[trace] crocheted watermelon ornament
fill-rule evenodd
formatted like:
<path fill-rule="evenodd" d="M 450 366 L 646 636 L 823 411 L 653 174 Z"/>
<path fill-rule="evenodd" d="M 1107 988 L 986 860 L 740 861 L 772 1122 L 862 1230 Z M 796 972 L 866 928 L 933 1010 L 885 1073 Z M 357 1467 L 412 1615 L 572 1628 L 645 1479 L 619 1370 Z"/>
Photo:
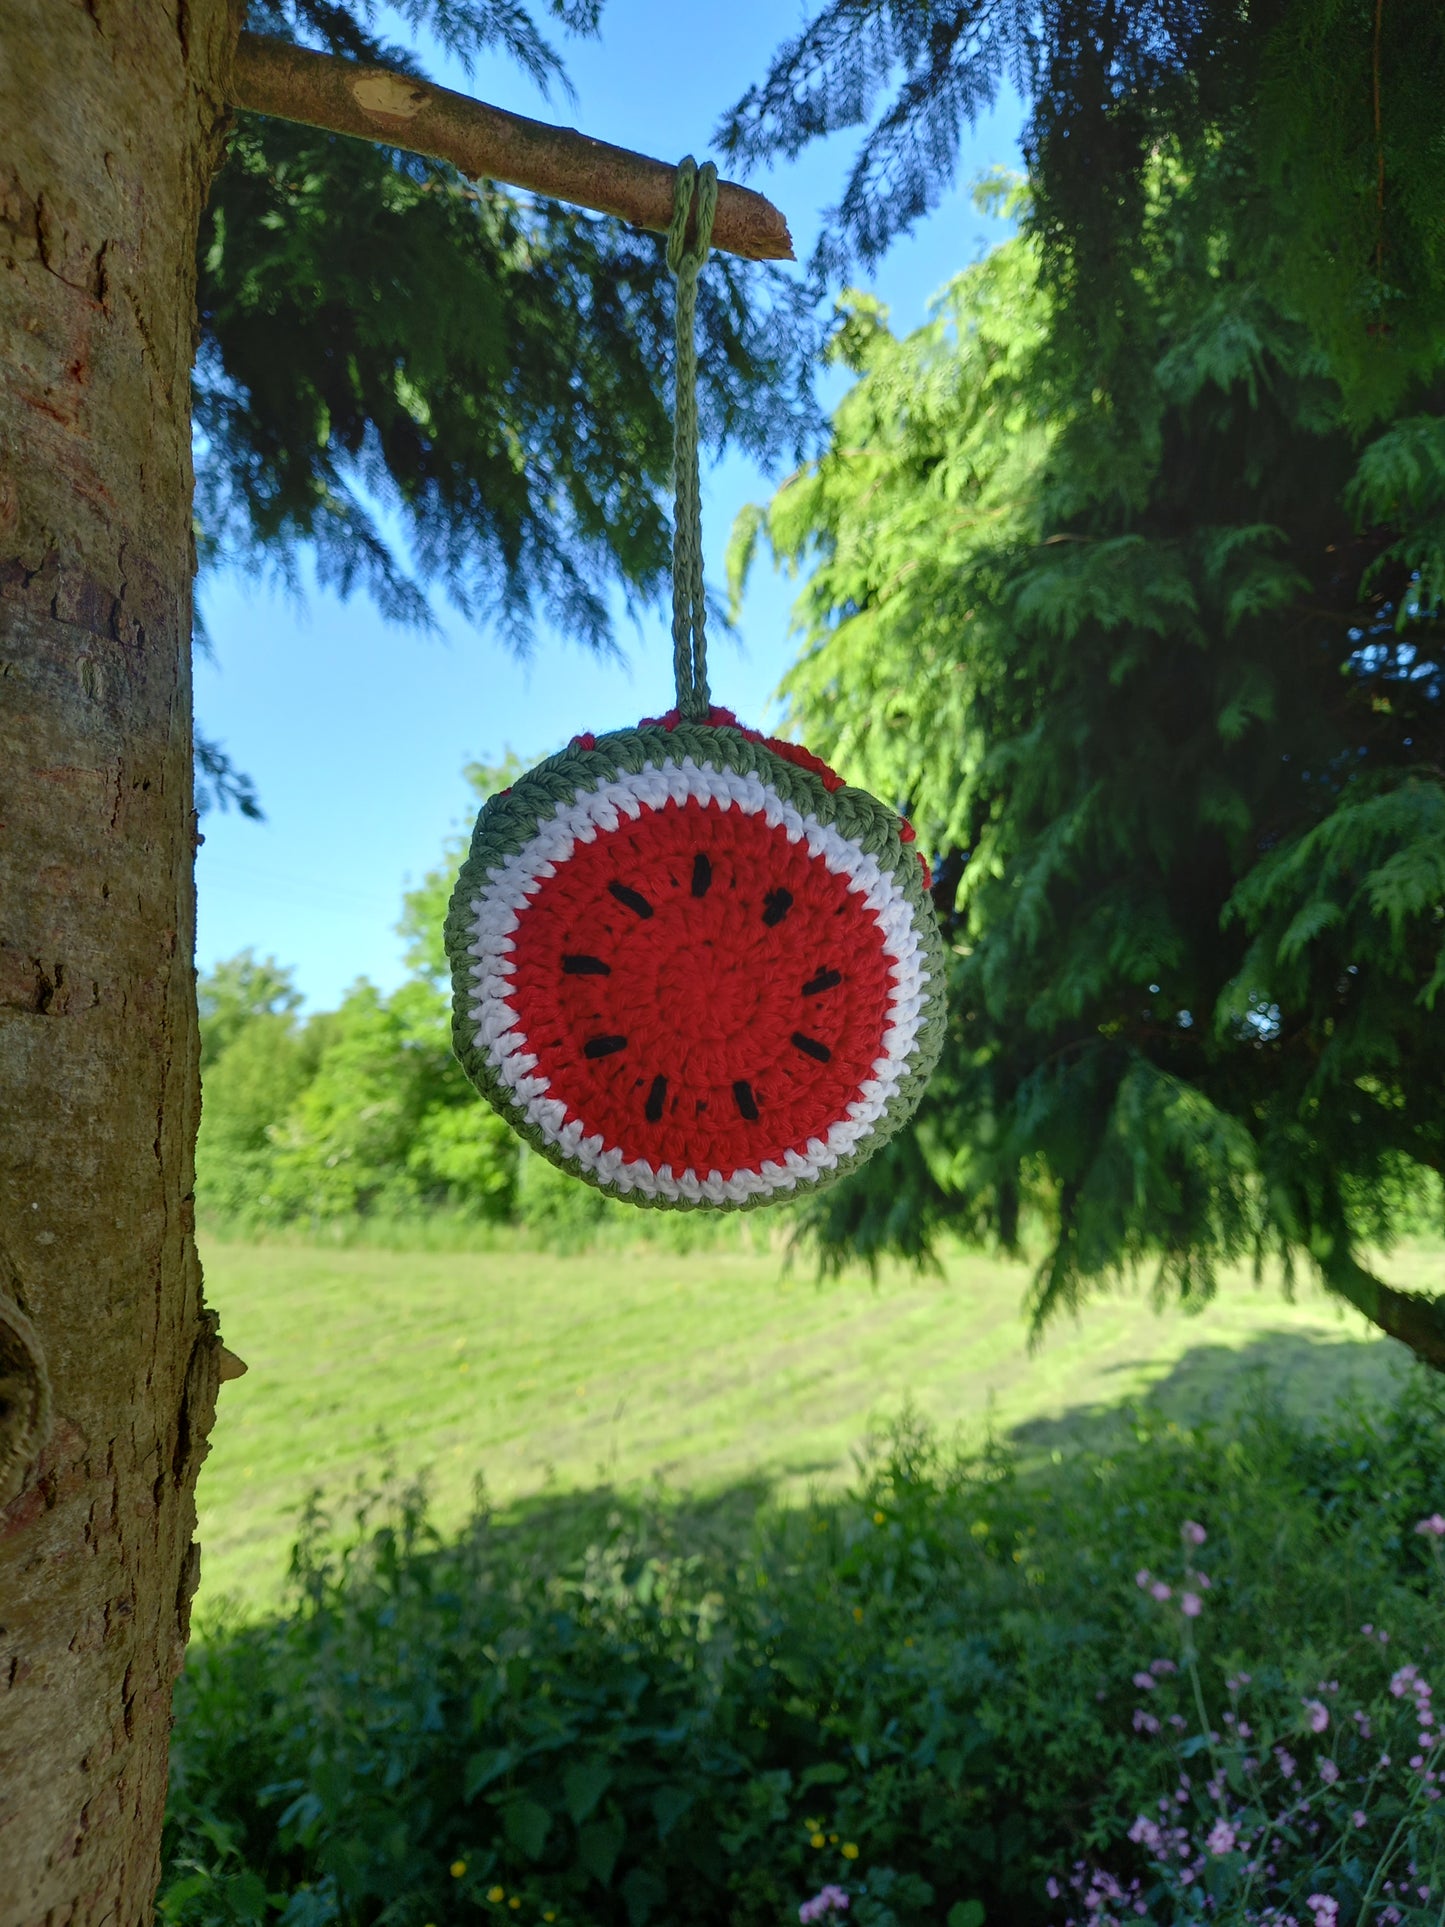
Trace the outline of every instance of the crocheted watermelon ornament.
<path fill-rule="evenodd" d="M 468 1075 L 525 1139 L 554 1163 L 612 1194 L 650 1206 L 744 1208 L 823 1186 L 860 1163 L 911 1116 L 942 1045 L 944 958 L 923 862 L 906 821 L 796 745 L 764 738 L 707 701 L 697 520 L 695 411 L 690 426 L 692 493 L 688 498 L 691 301 L 711 219 L 709 169 L 700 176 L 699 242 L 682 249 L 694 178 L 684 162 L 668 256 L 679 277 L 679 505 L 674 627 L 679 706 L 667 716 L 603 736 L 583 735 L 483 806 L 452 900 L 445 934 L 454 977 L 454 1048 Z"/>

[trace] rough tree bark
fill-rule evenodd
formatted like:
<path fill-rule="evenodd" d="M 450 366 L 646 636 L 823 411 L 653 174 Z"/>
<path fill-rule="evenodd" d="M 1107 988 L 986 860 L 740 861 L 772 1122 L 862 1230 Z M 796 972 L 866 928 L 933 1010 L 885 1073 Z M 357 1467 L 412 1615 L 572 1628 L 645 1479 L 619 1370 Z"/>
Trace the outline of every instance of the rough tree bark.
<path fill-rule="evenodd" d="M 188 376 L 193 351 L 194 236 L 218 150 L 229 59 L 239 21 L 230 0 L 0 0 L 0 1924 L 129 1927 L 148 1918 L 156 1879 L 171 1701 L 197 1569 L 193 1493 L 225 1357 L 204 1302 L 192 1234 L 191 1175 L 198 1088 L 193 982 L 193 840 L 189 682 L 191 541 Z"/>

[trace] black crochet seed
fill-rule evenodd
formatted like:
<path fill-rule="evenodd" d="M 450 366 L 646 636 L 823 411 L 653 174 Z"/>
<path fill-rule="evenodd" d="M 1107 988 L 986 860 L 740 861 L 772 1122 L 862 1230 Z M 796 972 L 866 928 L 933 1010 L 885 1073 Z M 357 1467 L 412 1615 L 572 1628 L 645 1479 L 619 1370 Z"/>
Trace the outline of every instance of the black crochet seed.
<path fill-rule="evenodd" d="M 617 901 L 635 913 L 640 919 L 650 919 L 654 913 L 653 907 L 649 900 L 639 892 L 620 882 L 614 881 L 608 884 L 607 888 Z"/>
<path fill-rule="evenodd" d="M 625 1036 L 612 1034 L 594 1036 L 586 1040 L 583 1049 L 584 1056 L 590 1059 L 598 1059 L 620 1052 L 626 1048 L 627 1040 Z"/>

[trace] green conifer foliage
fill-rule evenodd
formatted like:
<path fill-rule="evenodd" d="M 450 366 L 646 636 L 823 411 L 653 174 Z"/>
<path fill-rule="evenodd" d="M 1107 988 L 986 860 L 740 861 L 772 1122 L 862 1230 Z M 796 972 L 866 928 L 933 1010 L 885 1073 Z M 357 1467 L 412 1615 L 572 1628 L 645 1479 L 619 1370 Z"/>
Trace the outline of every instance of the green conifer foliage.
<path fill-rule="evenodd" d="M 1130 314 L 1136 353 L 1098 384 L 1059 328 L 1045 240 L 1029 229 L 953 282 L 929 327 L 897 341 L 874 303 L 851 301 L 835 343 L 856 374 L 824 456 L 781 489 L 762 523 L 776 553 L 809 572 L 797 606 L 806 646 L 788 688 L 800 732 L 850 776 L 907 808 L 938 865 L 937 899 L 955 950 L 951 1042 L 914 1134 L 817 1207 L 814 1221 L 830 1253 L 922 1252 L 945 1227 L 1016 1245 L 1032 1227 L 1048 1234 L 1032 1303 L 1040 1318 L 1110 1273 L 1156 1263 L 1161 1288 L 1207 1297 L 1222 1263 L 1274 1254 L 1316 1273 L 1435 1363 L 1445 1367 L 1445 1305 L 1392 1292 L 1372 1276 L 1361 1253 L 1438 1205 L 1445 1162 L 1445 440 L 1438 384 L 1415 382 L 1407 413 L 1362 439 L 1349 382 L 1313 333 L 1262 289 L 1234 231 L 1228 164 L 1190 171 L 1165 155 L 1153 170 Z"/>
<path fill-rule="evenodd" d="M 672 291 L 660 238 L 486 182 L 471 184 L 443 163 L 241 112 L 201 230 L 199 276 L 200 343 L 195 376 L 198 548 L 202 564 L 240 563 L 293 585 L 305 556 L 326 588 L 367 593 L 388 619 L 433 628 L 431 588 L 523 650 L 541 619 L 592 648 L 610 648 L 617 596 L 632 608 L 664 587 L 670 556 Z M 777 454 L 813 419 L 806 389 L 813 331 L 797 284 L 774 269 L 715 256 L 698 302 L 703 438 Z M 561 59 L 517 0 L 411 0 L 384 10 L 365 0 L 251 0 L 247 26 L 335 54 L 418 71 L 416 56 L 377 37 L 380 21 L 425 33 L 463 63 L 493 47 L 541 84 L 563 81 Z M 204 741 L 198 763 L 199 801 L 259 814 L 253 788 L 216 742 Z M 595 31 L 598 0 L 554 0 L 549 11 L 571 32 Z"/>
<path fill-rule="evenodd" d="M 1150 174 L 1161 152 L 1176 153 L 1190 171 L 1227 165 L 1235 231 L 1272 297 L 1323 342 L 1351 411 L 1368 417 L 1390 407 L 1431 366 L 1445 275 L 1445 219 L 1438 103 L 1445 80 L 1445 8 L 1398 0 L 1047 0 L 828 0 L 777 51 L 764 78 L 733 109 L 718 132 L 723 151 L 741 163 L 800 152 L 810 141 L 851 127 L 865 130 L 838 204 L 825 221 L 814 267 L 835 286 L 853 262 L 875 263 L 895 236 L 911 229 L 953 180 L 962 126 L 1011 86 L 1028 108 L 1024 145 L 1036 201 L 1032 222 L 1052 290 L 1065 297 L 1058 324 L 1108 377 L 1136 351 L 1136 280 L 1149 261 Z"/>
<path fill-rule="evenodd" d="M 206 537 L 224 554 L 292 575 L 305 545 L 327 587 L 368 592 L 385 615 L 422 628 L 434 622 L 424 589 L 436 582 L 466 615 L 496 620 L 522 646 L 539 616 L 596 648 L 610 641 L 609 589 L 645 598 L 664 582 L 670 554 L 670 280 L 658 241 L 604 220 L 464 182 L 445 166 L 259 116 L 242 116 L 206 216 L 201 253 L 202 344 L 197 367 L 198 513 Z M 705 426 L 712 440 L 761 445 L 768 427 L 762 396 L 799 357 L 781 317 L 746 293 L 767 272 L 719 260 L 703 284 Z"/>

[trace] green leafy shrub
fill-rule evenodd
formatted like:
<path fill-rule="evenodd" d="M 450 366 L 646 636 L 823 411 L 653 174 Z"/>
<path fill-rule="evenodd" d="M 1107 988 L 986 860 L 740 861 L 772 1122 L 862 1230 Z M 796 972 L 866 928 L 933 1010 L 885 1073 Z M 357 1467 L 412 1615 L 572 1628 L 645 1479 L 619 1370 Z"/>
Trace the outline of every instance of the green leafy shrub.
<path fill-rule="evenodd" d="M 447 1001 L 439 987 L 417 976 L 387 997 L 362 980 L 335 1010 L 300 1019 L 289 973 L 243 952 L 200 981 L 204 1108 L 197 1152 L 198 1203 L 207 1222 L 230 1229 L 445 1214 L 475 1223 L 505 1222 L 513 1215 L 517 1143 L 500 1119 L 477 1099 L 451 1054 Z"/>
<path fill-rule="evenodd" d="M 1066 1870 L 1082 1856 L 1120 1882 L 1151 1877 L 1137 1821 L 1174 1797 L 1191 1745 L 1238 1709 L 1241 1673 L 1280 1737 L 1323 1683 L 1339 1682 L 1339 1706 L 1377 1704 L 1393 1667 L 1437 1662 L 1443 1585 L 1417 1521 L 1437 1510 L 1445 1483 L 1445 1386 L 1423 1374 L 1382 1410 L 1343 1410 L 1310 1433 L 1258 1395 L 1240 1427 L 1187 1430 L 1141 1415 L 1119 1444 L 1034 1465 L 994 1442 L 975 1454 L 949 1448 L 906 1417 L 865 1456 L 850 1496 L 729 1524 L 750 1506 L 680 1507 L 585 1494 L 539 1502 L 512 1524 L 480 1511 L 455 1543 L 436 1538 L 417 1495 L 368 1516 L 341 1547 L 314 1513 L 296 1551 L 292 1607 L 266 1622 L 219 1631 L 192 1653 L 181 1688 L 161 1916 L 174 1927 L 269 1921 L 427 1927 L 510 1919 L 568 1927 L 778 1927 L 840 1892 L 857 1927 L 1032 1927 L 1078 1907 Z M 1295 1827 L 1273 1850 L 1302 1894 L 1342 1892 L 1306 1827 Z M 1177 1613 L 1181 1521 L 1208 1531 L 1205 1607 L 1193 1619 Z M 1383 1779 L 1348 1791 L 1377 1836 L 1399 1788 Z M 1179 1884 L 1142 1902 L 1159 1923 L 1202 1920 Z M 1438 1807 L 1418 1801 L 1416 1854 L 1441 1851 Z M 1164 1609 L 1147 1588 L 1167 1572 L 1176 1605 Z M 1390 1654 L 1359 1631 L 1365 1621 L 1392 1632 Z"/>

